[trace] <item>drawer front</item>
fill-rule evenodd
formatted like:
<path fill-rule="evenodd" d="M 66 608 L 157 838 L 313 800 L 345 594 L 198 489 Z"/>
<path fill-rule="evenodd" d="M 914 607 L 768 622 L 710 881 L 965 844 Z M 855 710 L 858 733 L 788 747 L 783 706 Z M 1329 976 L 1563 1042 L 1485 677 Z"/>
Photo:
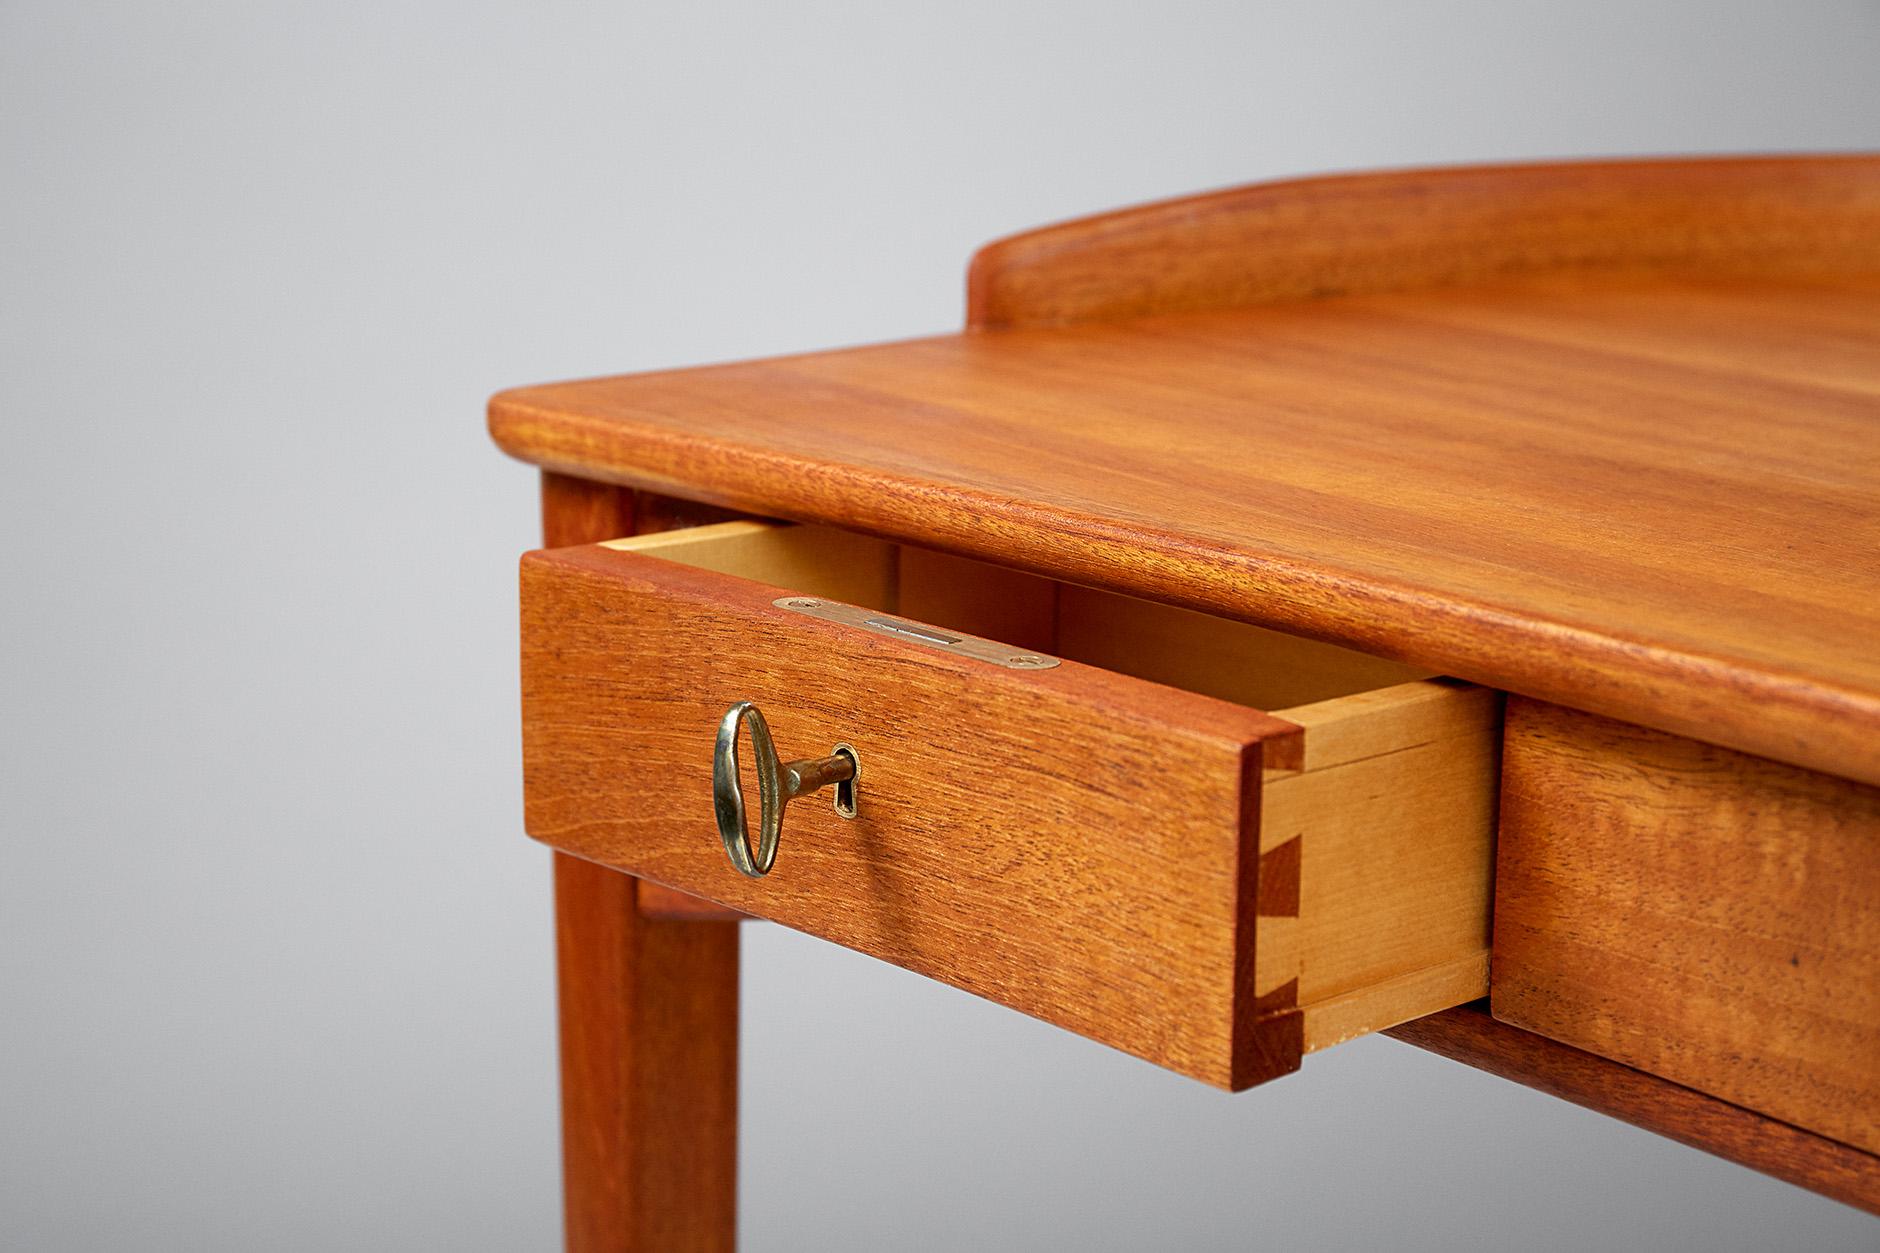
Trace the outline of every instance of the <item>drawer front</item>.
<path fill-rule="evenodd" d="M 936 610 L 974 588 L 995 587 L 985 611 L 1025 629 L 1024 589 L 994 571 L 941 595 L 905 586 L 891 547 L 837 533 L 779 544 L 767 528 L 730 526 L 718 544 L 678 537 L 530 554 L 522 566 L 525 795 L 528 831 L 553 847 L 853 947 L 1222 1087 L 1240 1088 L 1296 1067 L 1315 1030 L 1300 988 L 1323 988 L 1322 1043 L 1466 1000 L 1484 990 L 1491 781 L 1472 763 L 1453 778 L 1436 758 L 1473 761 L 1494 734 L 1483 695 L 1411 683 L 1395 701 L 1375 692 L 1302 710 L 1303 726 L 1245 706 L 1066 659 L 1049 669 L 1014 669 L 777 605 L 792 594 L 841 595 L 874 608 L 904 598 Z M 715 831 L 711 782 L 714 733 L 735 701 L 756 702 L 786 760 L 851 745 L 860 763 L 856 817 L 844 820 L 822 793 L 789 804 L 773 870 L 760 879 L 736 873 Z M 1368 867 L 1358 842 L 1409 811 L 1405 835 Z M 679 545 L 719 568 L 702 570 L 651 554 Z"/>
<path fill-rule="evenodd" d="M 1517 699 L 1509 703 L 1499 876 L 1497 882 L 1492 1007 L 1495 1017 L 1872 1152 L 1880 1152 L 1880 790 L 1541 702 Z"/>

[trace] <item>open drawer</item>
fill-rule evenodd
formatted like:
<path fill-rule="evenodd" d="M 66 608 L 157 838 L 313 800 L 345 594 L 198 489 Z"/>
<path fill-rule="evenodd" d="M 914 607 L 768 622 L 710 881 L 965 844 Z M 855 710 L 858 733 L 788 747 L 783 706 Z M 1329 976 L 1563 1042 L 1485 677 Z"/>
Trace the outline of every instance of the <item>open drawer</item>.
<path fill-rule="evenodd" d="M 527 555 L 522 564 L 522 676 L 527 830 L 552 847 L 838 942 L 1220 1086 L 1239 1089 L 1297 1068 L 1303 1053 L 1486 995 L 1499 725 L 1499 695 L 1313 641 L 829 529 L 738 522 Z M 773 870 L 759 879 L 734 870 L 713 817 L 714 740 L 729 705 L 756 702 L 783 757 L 819 757 L 844 744 L 860 763 L 851 819 L 818 794 L 788 805 Z"/>

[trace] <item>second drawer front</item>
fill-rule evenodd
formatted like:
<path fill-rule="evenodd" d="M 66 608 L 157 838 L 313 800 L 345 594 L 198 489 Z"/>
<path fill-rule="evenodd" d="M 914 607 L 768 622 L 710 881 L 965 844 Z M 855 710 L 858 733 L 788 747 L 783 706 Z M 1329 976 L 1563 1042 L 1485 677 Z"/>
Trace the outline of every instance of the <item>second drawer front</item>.
<path fill-rule="evenodd" d="M 1503 825 L 1496 907 L 1492 1007 L 1495 1017 L 1872 1152 L 1880 1152 L 1880 789 L 1532 700 L 1509 702 Z"/>

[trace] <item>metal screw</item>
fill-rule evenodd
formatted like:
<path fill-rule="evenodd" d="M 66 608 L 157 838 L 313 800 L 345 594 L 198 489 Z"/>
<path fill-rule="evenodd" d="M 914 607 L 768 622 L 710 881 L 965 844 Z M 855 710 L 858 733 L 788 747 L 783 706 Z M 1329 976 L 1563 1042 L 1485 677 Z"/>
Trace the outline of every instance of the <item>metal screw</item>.
<path fill-rule="evenodd" d="M 1051 665 L 1050 659 L 1036 655 L 1024 654 L 1011 656 L 1007 660 L 1008 665 L 1017 668 L 1043 668 Z"/>
<path fill-rule="evenodd" d="M 788 607 L 802 609 L 817 608 L 820 602 L 813 598 L 797 597 L 785 599 L 784 604 Z"/>

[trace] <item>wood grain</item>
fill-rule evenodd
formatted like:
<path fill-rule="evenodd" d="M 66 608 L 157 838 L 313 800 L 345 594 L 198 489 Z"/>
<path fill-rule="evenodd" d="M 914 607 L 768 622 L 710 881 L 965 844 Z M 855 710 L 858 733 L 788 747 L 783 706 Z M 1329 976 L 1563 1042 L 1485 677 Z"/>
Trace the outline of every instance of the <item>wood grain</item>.
<path fill-rule="evenodd" d="M 1510 285 L 1323 300 L 1066 328 L 979 333 L 774 361 L 523 389 L 492 401 L 491 429 L 509 452 L 547 465 L 697 495 L 763 513 L 819 521 L 1337 643 L 1386 658 L 1868 782 L 1880 782 L 1880 651 L 1873 648 L 1880 576 L 1880 274 L 1814 280 L 1543 278 Z"/>
<path fill-rule="evenodd" d="M 1872 1152 L 1880 1151 L 1880 790 L 1538 702 L 1512 699 L 1508 707 L 1495 922 L 1493 1008 L 1499 1018 Z"/>
<path fill-rule="evenodd" d="M 709 901 L 647 880 L 636 880 L 638 908 L 642 915 L 653 919 L 743 921 L 749 916 Z"/>
<path fill-rule="evenodd" d="M 1478 282 L 1536 270 L 1613 271 L 1795 277 L 1880 265 L 1880 160 L 1870 156 L 1584 162 L 1362 173 L 1252 185 L 1124 209 L 1020 234 L 985 246 L 973 259 L 968 280 L 968 326 L 985 329 L 1101 321 L 1345 294 L 1362 294 Z"/>
<path fill-rule="evenodd" d="M 606 545 L 838 599 L 858 601 L 927 623 L 1003 640 L 1129 676 L 1261 709 L 1307 730 L 1297 744 L 1268 742 L 1261 805 L 1261 864 L 1254 983 L 1263 1023 L 1307 1053 L 1486 993 L 1500 721 L 1499 694 L 1450 681 L 1419 682 L 1412 668 L 1331 646 L 1181 609 L 1072 586 L 964 559 L 818 528 L 745 523 Z"/>
<path fill-rule="evenodd" d="M 1034 233 L 986 249 L 971 280 L 974 335 L 739 366 L 521 390 L 491 402 L 491 429 L 506 450 L 550 469 L 696 497 L 682 522 L 728 507 L 822 521 L 1314 637 L 1828 772 L 1880 783 L 1880 660 L 1873 654 L 1880 337 L 1880 160 L 1810 158 L 1447 171 L 1241 189 Z M 1874 1158 L 1637 1071 L 1474 1016 L 1450 1014 L 1397 1029 L 1435 1048 L 1873 1209 Z M 602 519 L 552 544 L 631 533 L 659 500 L 551 475 L 566 515 Z M 1455 979 L 1453 963 L 1407 975 L 1409 981 Z M 994 324 L 1084 323 L 1067 329 L 986 330 Z M 1336 998 L 1318 1003 L 1326 1032 L 1337 1032 Z M 631 881 L 587 867 L 593 886 Z"/>
<path fill-rule="evenodd" d="M 595 542 L 635 533 L 636 493 L 616 485 L 548 472 L 542 475 L 540 484 L 543 543 L 552 547 Z"/>
<path fill-rule="evenodd" d="M 1065 584 L 1060 589 L 1055 650 L 1092 664 L 1259 708 L 1273 710 L 1401 684 L 1427 676 L 1419 669 L 1318 642 L 1180 608 Z"/>
<path fill-rule="evenodd" d="M 636 1253 L 641 1250 L 723 1251 L 733 1248 L 735 1234 L 738 940 L 735 922 L 658 920 L 641 913 L 635 879 L 592 863 L 557 853 L 554 860 L 562 1093 L 563 1177 L 566 1246 L 574 1253 Z M 543 484 L 543 533 L 550 544 L 584 543 L 628 533 L 633 526 L 634 494 L 609 486 L 545 474 Z"/>
<path fill-rule="evenodd" d="M 1880 1215 L 1880 1157 L 1703 1094 L 1661 1078 L 1495 1020 L 1482 1006 L 1471 1004 L 1406 1023 L 1385 1032 L 1395 1038 L 1558 1097 Z"/>
<path fill-rule="evenodd" d="M 1262 857 L 1296 849 L 1298 894 L 1296 927 L 1263 929 L 1257 961 L 1256 992 L 1292 983 L 1304 1013 L 1303 1046 L 1308 1053 L 1428 1012 L 1430 1006 L 1476 1000 L 1487 988 L 1502 698 L 1493 690 L 1419 681 L 1278 711 L 1303 729 L 1300 769 L 1268 773 L 1262 795 Z"/>
<path fill-rule="evenodd" d="M 1257 628 L 1176 614 L 1146 632 L 1141 607 L 1114 597 L 1067 597 L 1029 576 L 991 577 L 974 563 L 813 528 L 736 523 L 535 556 L 525 563 L 525 736 L 531 832 L 551 844 L 852 946 L 1216 1083 L 1239 1087 L 1296 1068 L 1302 1053 L 1485 993 L 1498 711 L 1496 694 L 1460 685 L 1412 682 L 1299 709 L 1323 743 L 1302 747 L 1289 720 L 1074 664 L 1039 672 L 1005 670 L 775 609 L 778 596 L 808 592 L 898 613 L 918 603 L 941 628 L 977 634 L 1001 623 L 1033 632 L 1032 648 L 1090 649 L 1130 671 L 1166 674 L 1148 642 L 1234 673 L 1189 672 L 1208 690 L 1256 691 L 1256 673 L 1297 661 L 1299 648 Z M 730 871 L 710 819 L 709 744 L 724 706 L 757 698 L 787 753 L 817 753 L 841 739 L 863 756 L 864 820 L 844 824 L 813 800 L 791 808 L 778 871 L 756 883 Z M 1277 689 L 1334 694 L 1390 674 L 1358 656 L 1339 674 L 1331 648 L 1318 645 L 1309 688 L 1282 673 Z M 1102 622 L 1110 612 L 1131 648 L 1116 648 Z M 652 795 L 634 784 L 649 771 L 671 784 Z M 774 572 L 790 580 L 758 585 L 730 577 Z M 1267 769 L 1252 785 L 1243 776 L 1251 760 Z"/>
<path fill-rule="evenodd" d="M 1297 729 L 1260 713 L 1068 663 L 1047 671 L 1008 670 L 774 607 L 778 588 L 598 547 L 533 554 L 523 562 L 526 825 L 550 845 L 842 943 L 1223 1086 L 1245 1086 L 1244 1054 L 1253 1010 L 1233 979 L 1252 869 L 1262 741 Z M 715 834 L 710 783 L 711 740 L 724 709 L 739 698 L 757 701 L 785 755 L 820 755 L 838 741 L 853 744 L 861 762 L 860 819 L 841 821 L 818 796 L 791 806 L 775 870 L 759 881 L 733 871 Z"/>

